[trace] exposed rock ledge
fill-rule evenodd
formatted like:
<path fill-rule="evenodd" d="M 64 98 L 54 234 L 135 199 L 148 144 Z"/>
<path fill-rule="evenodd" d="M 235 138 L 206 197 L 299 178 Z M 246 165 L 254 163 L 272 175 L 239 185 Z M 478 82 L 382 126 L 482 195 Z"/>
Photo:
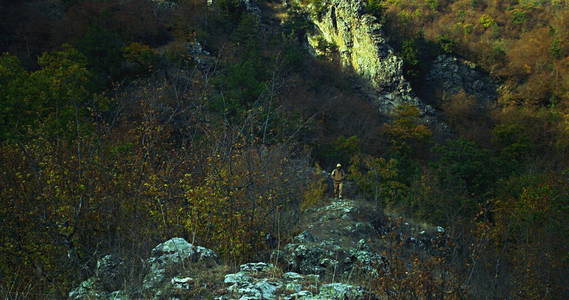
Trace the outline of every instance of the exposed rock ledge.
<path fill-rule="evenodd" d="M 193 293 L 197 281 L 188 272 L 193 269 L 192 265 L 207 262 L 213 265 L 216 264 L 217 256 L 212 250 L 193 245 L 181 238 L 173 238 L 153 248 L 152 255 L 146 262 L 150 265 L 145 274 L 141 289 L 136 289 L 129 291 L 119 289 L 125 277 L 122 259 L 109 254 L 98 261 L 96 272 L 94 276 L 83 282 L 69 293 L 69 299 L 161 299 L 197 299 L 201 297 Z M 349 300 L 354 299 L 374 299 L 374 295 L 362 287 L 350 284 L 337 282 L 327 282 L 321 279 L 321 275 L 313 274 L 302 275 L 294 272 L 282 272 L 272 264 L 262 262 L 242 264 L 239 272 L 225 275 L 223 284 L 227 287 L 210 293 L 220 300 L 238 299 L 242 300 L 265 299 L 304 299 L 308 300 L 327 299 Z"/>
<path fill-rule="evenodd" d="M 369 283 L 379 275 L 389 273 L 389 262 L 378 253 L 390 247 L 381 237 L 393 232 L 410 248 L 428 252 L 430 248 L 440 248 L 440 243 L 444 242 L 444 228 L 438 227 L 431 233 L 407 223 L 393 222 L 383 215 L 375 204 L 362 200 L 351 200 L 331 199 L 326 205 L 308 210 L 303 215 L 298 227 L 304 229 L 280 249 L 275 249 L 269 262 L 259 262 L 242 264 L 237 272 L 230 272 L 229 267 L 220 263 L 217 254 L 212 250 L 192 244 L 181 238 L 173 238 L 156 246 L 141 266 L 129 266 L 129 270 L 141 270 L 129 275 L 122 259 L 114 255 L 103 256 L 98 262 L 93 276 L 83 282 L 69 293 L 69 299 L 213 299 L 226 300 L 235 299 L 376 299 L 375 295 L 361 285 Z"/>
<path fill-rule="evenodd" d="M 403 76 L 403 60 L 394 54 L 394 50 L 387 42 L 381 25 L 375 17 L 365 12 L 365 0 L 322 0 L 321 8 L 317 9 L 311 4 L 303 8 L 312 14 L 308 14 L 315 27 L 315 31 L 308 36 L 308 42 L 317 53 L 318 43 L 322 39 L 336 47 L 343 66 L 352 69 L 370 84 L 372 89 L 368 92 L 382 113 L 388 113 L 401 104 L 408 103 L 420 107 L 423 112 L 430 114 L 435 111 L 415 96 L 408 81 Z M 316 9 L 319 13 L 313 13 Z"/>
<path fill-rule="evenodd" d="M 237 273 L 227 273 L 228 267 L 221 268 L 217 254 L 212 250 L 191 244 L 181 238 L 173 238 L 155 247 L 142 267 L 142 274 L 136 275 L 143 280 L 127 289 L 122 285 L 127 281 L 124 261 L 115 255 L 108 255 L 101 258 L 97 264 L 95 274 L 69 293 L 69 299 L 134 299 L 138 298 L 165 299 L 197 299 L 196 289 L 210 289 L 210 295 L 220 300 L 239 299 L 375 299 L 374 295 L 363 287 L 352 284 L 363 277 L 370 278 L 377 275 L 376 270 L 384 265 L 382 257 L 371 249 L 377 244 L 369 239 L 377 235 L 372 223 L 379 215 L 372 205 L 364 201 L 342 200 L 334 199 L 323 207 L 311 209 L 304 214 L 301 226 L 307 229 L 294 237 L 290 243 L 274 251 L 272 261 L 278 262 L 281 267 L 276 267 L 272 264 L 263 262 L 243 264 Z M 206 282 L 199 278 L 204 271 L 225 272 L 218 277 L 219 282 Z"/>

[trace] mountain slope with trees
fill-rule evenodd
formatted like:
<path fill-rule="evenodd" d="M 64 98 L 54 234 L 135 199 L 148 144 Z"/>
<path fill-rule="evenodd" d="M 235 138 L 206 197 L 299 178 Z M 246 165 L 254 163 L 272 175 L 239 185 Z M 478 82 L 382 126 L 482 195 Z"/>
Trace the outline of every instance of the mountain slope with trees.
<path fill-rule="evenodd" d="M 0 295 L 5 298 L 61 298 L 89 276 L 98 259 L 111 252 L 128 258 L 129 275 L 137 277 L 136 261 L 146 257 L 153 246 L 175 236 L 216 251 L 227 265 L 233 266 L 262 257 L 271 249 L 266 236 L 293 237 L 303 211 L 326 202 L 327 185 L 318 168 L 328 169 L 338 162 L 348 165 L 353 197 L 384 209 L 388 214 L 444 226 L 452 242 L 450 259 L 443 263 L 472 298 L 562 299 L 567 294 L 569 218 L 569 114 L 567 96 L 569 41 L 567 35 L 568 6 L 565 1 L 361 1 L 366 13 L 375 16 L 404 65 L 405 75 L 420 98 L 435 104 L 436 116 L 450 128 L 444 135 L 425 122 L 422 110 L 412 105 L 400 105 L 389 115 L 380 115 L 357 73 L 338 64 L 333 51 L 322 57 L 309 56 L 307 37 L 315 29 L 311 20 L 324 5 L 336 5 L 340 0 L 313 0 L 284 4 L 260 1 L 258 11 L 237 0 L 216 0 L 212 6 L 197 0 L 155 1 L 27 0 L 0 3 L 0 153 L 0 232 Z M 432 62 L 442 54 L 458 56 L 494 77 L 499 84 L 497 102 L 481 108 L 478 99 L 467 91 L 450 94 L 422 87 Z M 412 264 L 400 262 L 399 268 L 435 277 L 420 260 Z M 418 281 L 400 281 L 411 286 Z M 321 45 L 332 51 L 335 45 Z"/>

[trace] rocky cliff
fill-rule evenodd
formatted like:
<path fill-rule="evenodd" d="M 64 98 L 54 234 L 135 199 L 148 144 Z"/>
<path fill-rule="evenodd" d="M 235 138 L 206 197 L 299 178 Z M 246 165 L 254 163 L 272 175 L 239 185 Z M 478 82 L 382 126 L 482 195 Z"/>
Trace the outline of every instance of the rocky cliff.
<path fill-rule="evenodd" d="M 369 86 L 367 93 L 379 107 L 379 111 L 383 113 L 390 113 L 396 106 L 406 103 L 417 105 L 426 113 L 432 113 L 432 108 L 415 96 L 408 81 L 403 77 L 403 62 L 401 58 L 395 55 L 394 51 L 387 42 L 381 23 L 376 18 L 365 11 L 365 0 L 324 0 L 312 2 L 306 6 L 299 2 L 291 4 L 304 8 L 314 26 L 314 30 L 307 35 L 308 43 L 315 54 L 331 55 L 321 50 L 321 43 L 331 44 L 339 58 L 343 67 L 351 69 L 361 76 Z"/>
<path fill-rule="evenodd" d="M 426 102 L 416 96 L 410 84 L 403 75 L 403 61 L 389 44 L 382 23 L 374 16 L 366 12 L 364 0 L 325 0 L 313 1 L 289 0 L 288 7 L 298 7 L 304 11 L 314 26 L 313 30 L 307 33 L 307 42 L 313 54 L 339 58 L 339 62 L 344 68 L 352 70 L 362 78 L 365 92 L 378 107 L 381 113 L 389 113 L 396 107 L 405 103 L 418 106 L 426 116 L 425 121 L 432 121 L 442 126 L 443 131 L 446 126 L 434 119 L 435 110 L 428 104 L 439 105 L 438 100 L 431 99 L 441 91 L 449 95 L 464 91 L 478 99 L 480 106 L 485 107 L 494 102 L 498 98 L 497 85 L 489 75 L 469 62 L 449 55 L 441 55 L 433 61 L 426 77 L 425 86 L 426 96 L 432 102 Z"/>
<path fill-rule="evenodd" d="M 446 96 L 454 95 L 462 91 L 469 95 L 472 95 L 478 102 L 478 107 L 485 108 L 494 103 L 499 96 L 497 83 L 485 72 L 479 68 L 472 62 L 449 55 L 439 55 L 432 63 L 432 65 L 426 77 L 426 84 L 431 93 L 436 94 L 444 93 Z M 438 105 L 439 99 L 435 99 L 434 105 Z"/>

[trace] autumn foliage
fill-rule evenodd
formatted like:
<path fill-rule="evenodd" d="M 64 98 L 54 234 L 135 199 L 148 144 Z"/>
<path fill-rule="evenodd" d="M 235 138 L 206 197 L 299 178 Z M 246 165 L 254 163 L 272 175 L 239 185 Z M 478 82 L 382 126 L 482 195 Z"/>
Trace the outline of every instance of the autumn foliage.
<path fill-rule="evenodd" d="M 417 107 L 402 104 L 391 116 L 381 116 L 357 87 L 355 76 L 330 62 L 306 55 L 301 40 L 311 25 L 301 14 L 293 14 L 280 26 L 268 26 L 247 13 L 238 1 L 218 1 L 209 9 L 203 1 L 179 1 L 177 10 L 157 9 L 153 1 L 57 1 L 59 9 L 45 10 L 35 1 L 7 1 L 0 3 L 0 166 L 0 297 L 11 298 L 15 293 L 33 298 L 63 298 L 72 286 L 88 277 L 99 256 L 114 252 L 139 262 L 155 244 L 175 235 L 217 251 L 228 264 L 235 265 L 246 260 L 266 258 L 267 234 L 285 240 L 292 233 L 302 211 L 323 203 L 328 192 L 323 173 L 339 161 L 348 167 L 354 197 L 371 201 L 392 213 L 447 227 L 450 244 L 445 255 L 424 256 L 407 252 L 396 236 L 380 237 L 392 242 L 393 253 L 384 254 L 392 264 L 381 280 L 369 283 L 379 295 L 397 298 L 530 298 L 561 299 L 566 295 L 568 228 L 569 111 L 568 11 L 566 1 L 390 1 L 369 1 L 367 9 L 384 21 L 395 46 L 407 62 L 406 73 L 417 84 L 431 56 L 446 52 L 470 58 L 502 83 L 496 105 L 481 109 L 474 97 L 463 92 L 441 100 L 440 115 L 449 130 L 439 135 Z M 123 284 L 136 286 L 136 275 Z"/>
<path fill-rule="evenodd" d="M 383 15 L 398 47 L 404 50 L 405 43 L 412 41 L 418 46 L 417 39 L 425 39 L 431 49 L 423 49 L 422 64 L 427 63 L 429 54 L 444 52 L 458 54 L 475 62 L 494 76 L 505 81 L 500 98 L 500 103 L 534 105 L 567 104 L 567 96 L 569 41 L 567 30 L 569 23 L 569 11 L 567 1 L 492 1 L 488 0 L 476 1 L 467 0 L 449 1 L 444 0 L 422 1 L 396 1 L 386 0 L 381 2 Z"/>

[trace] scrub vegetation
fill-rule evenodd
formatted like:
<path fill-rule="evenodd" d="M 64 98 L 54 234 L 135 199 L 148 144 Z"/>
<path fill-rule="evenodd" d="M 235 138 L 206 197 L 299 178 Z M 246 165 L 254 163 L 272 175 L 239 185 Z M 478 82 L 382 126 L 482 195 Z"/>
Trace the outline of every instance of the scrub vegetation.
<path fill-rule="evenodd" d="M 238 0 L 220 0 L 208 9 L 205 1 L 178 0 L 175 8 L 158 7 L 150 0 L 122 1 L 56 0 L 52 1 L 5 1 L 0 4 L 0 284 L 1 298 L 64 298 L 72 287 L 89 276 L 99 256 L 116 252 L 137 261 L 159 242 L 176 235 L 216 251 L 232 267 L 267 253 L 266 234 L 290 237 L 303 211 L 326 202 L 326 184 L 319 166 L 328 171 L 338 162 L 348 167 L 349 180 L 356 186 L 351 195 L 404 217 L 444 226 L 454 243 L 444 260 L 406 262 L 392 254 L 394 271 L 373 286 L 380 295 L 397 289 L 404 297 L 562 299 L 569 292 L 566 283 L 569 265 L 569 11 L 566 1 L 494 1 L 486 0 L 370 1 L 366 7 L 384 23 L 391 42 L 405 62 L 407 75 L 418 90 L 433 57 L 449 52 L 471 60 L 502 83 L 495 106 L 481 111 L 472 96 L 462 93 L 441 100 L 440 110 L 453 135 L 439 138 L 422 120 L 418 107 L 402 105 L 389 118 L 380 116 L 372 103 L 356 88 L 354 76 L 326 59 L 310 57 L 301 40 L 311 24 L 300 12 L 290 11 L 281 27 L 253 17 Z M 441 267 L 455 276 L 443 282 L 432 272 Z"/>

